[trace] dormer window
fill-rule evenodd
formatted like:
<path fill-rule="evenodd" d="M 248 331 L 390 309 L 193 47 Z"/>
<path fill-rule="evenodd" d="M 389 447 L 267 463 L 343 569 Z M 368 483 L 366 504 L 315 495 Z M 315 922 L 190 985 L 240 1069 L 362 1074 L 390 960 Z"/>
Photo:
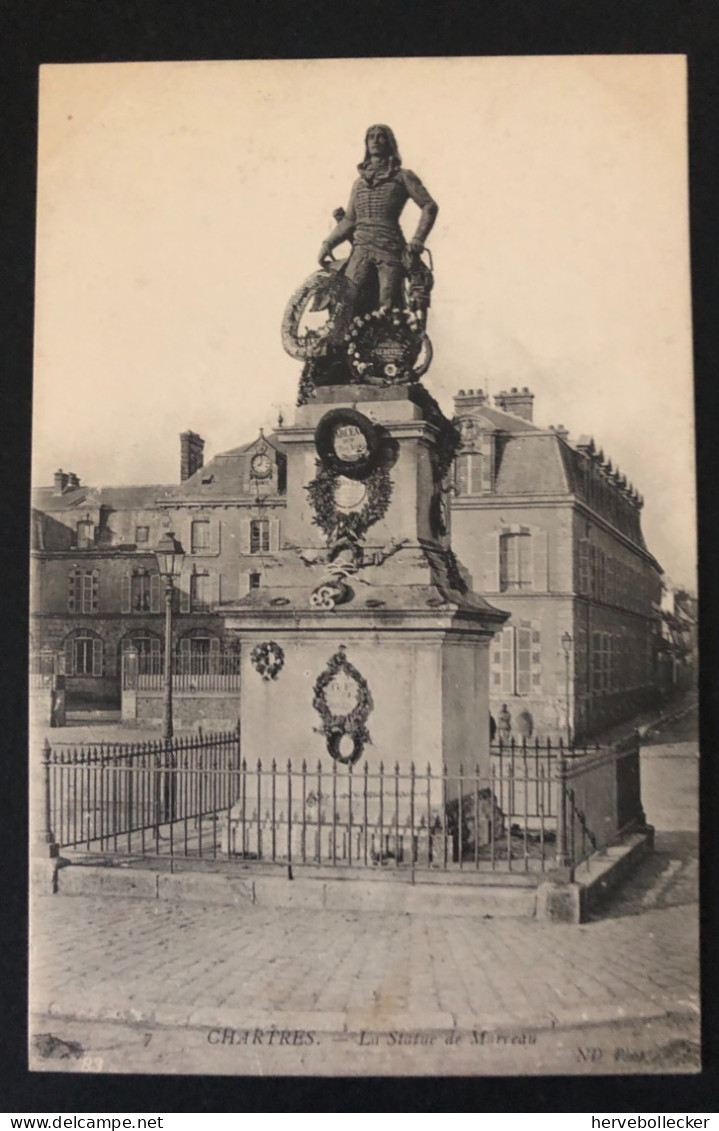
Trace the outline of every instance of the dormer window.
<path fill-rule="evenodd" d="M 77 536 L 77 549 L 88 549 L 94 546 L 95 536 L 95 526 L 93 521 L 87 515 L 86 518 L 78 522 L 76 526 Z"/>

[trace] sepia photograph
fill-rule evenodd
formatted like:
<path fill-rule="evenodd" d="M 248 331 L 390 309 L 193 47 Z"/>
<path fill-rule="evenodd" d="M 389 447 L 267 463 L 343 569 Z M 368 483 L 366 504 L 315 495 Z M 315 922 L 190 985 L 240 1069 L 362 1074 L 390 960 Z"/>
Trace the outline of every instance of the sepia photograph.
<path fill-rule="evenodd" d="M 690 1074 L 700 1072 L 698 619 L 686 59 L 681 53 L 43 64 L 39 80 L 29 644 L 30 917 L 29 1064 L 32 1072 L 238 1076 L 477 1077 Z"/>

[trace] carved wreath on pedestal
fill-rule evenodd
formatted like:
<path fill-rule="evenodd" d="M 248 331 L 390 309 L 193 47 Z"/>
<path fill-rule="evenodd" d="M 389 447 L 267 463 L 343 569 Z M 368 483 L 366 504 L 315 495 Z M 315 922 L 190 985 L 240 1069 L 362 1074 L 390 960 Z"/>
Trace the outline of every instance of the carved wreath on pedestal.
<path fill-rule="evenodd" d="M 348 660 L 343 644 L 330 659 L 326 667 L 315 683 L 313 705 L 320 715 L 322 722 L 319 732 L 325 734 L 328 751 L 333 759 L 343 764 L 355 764 L 361 756 L 366 744 L 371 743 L 371 738 L 365 723 L 374 705 L 367 682 L 361 674 Z"/>
<path fill-rule="evenodd" d="M 251 654 L 251 662 L 263 679 L 267 681 L 276 679 L 284 664 L 284 653 L 280 645 L 270 640 L 256 645 Z"/>
<path fill-rule="evenodd" d="M 324 468 L 307 487 L 314 512 L 314 521 L 329 540 L 334 540 L 338 534 L 350 534 L 360 538 L 369 527 L 384 517 L 391 499 L 392 485 L 388 472 L 382 467 L 373 469 L 364 481 L 365 491 L 364 499 L 357 509 L 342 511 L 337 504 L 336 492 L 342 487 L 344 477 L 332 469 Z"/>

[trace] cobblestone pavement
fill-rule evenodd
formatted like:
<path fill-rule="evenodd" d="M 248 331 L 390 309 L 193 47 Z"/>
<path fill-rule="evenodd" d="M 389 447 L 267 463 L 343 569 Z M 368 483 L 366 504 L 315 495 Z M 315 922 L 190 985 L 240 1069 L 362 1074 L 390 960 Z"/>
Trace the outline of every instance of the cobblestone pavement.
<path fill-rule="evenodd" d="M 31 989 L 35 1033 L 50 1031 L 60 1037 L 76 1031 L 81 1019 L 112 1020 L 149 1025 L 155 1049 L 161 1044 L 158 1027 L 173 1026 L 186 1032 L 166 1070 L 181 1071 L 191 1048 L 215 1047 L 212 1054 L 225 1067 L 198 1071 L 228 1071 L 226 1044 L 238 1059 L 237 1072 L 256 1072 L 273 1026 L 288 1035 L 281 1043 L 292 1049 L 292 1066 L 273 1071 L 329 1071 L 353 1052 L 342 1071 L 361 1071 L 365 1058 L 384 1054 L 395 1071 L 408 1071 L 410 1064 L 428 1063 L 428 1050 L 405 1063 L 412 1040 L 420 1047 L 430 1033 L 453 1033 L 474 1066 L 478 1044 L 498 1050 L 497 1033 L 512 1041 L 510 1067 L 466 1068 L 454 1054 L 446 1071 L 515 1071 L 521 1053 L 523 1072 L 571 1070 L 564 1059 L 560 1068 L 546 1068 L 555 1053 L 569 1047 L 559 1033 L 563 1028 L 630 1021 L 646 1039 L 653 1026 L 670 1024 L 667 1014 L 681 1015 L 674 1070 L 686 1070 L 686 1048 L 697 1049 L 698 971 L 697 835 L 687 828 L 658 833 L 655 854 L 645 859 L 617 896 L 587 925 L 570 926 L 523 920 L 268 908 L 250 904 L 234 907 L 123 898 L 110 900 L 92 896 L 48 896 L 37 899 L 32 922 Z M 527 1034 L 555 1026 L 552 1049 L 542 1054 Z M 104 1071 L 122 1071 L 128 1048 L 117 1061 L 104 1052 Z M 385 1044 L 395 1031 L 406 1035 L 408 1043 Z M 632 1070 L 631 1050 L 639 1048 L 635 1035 L 622 1070 Z M 658 760 L 649 763 L 645 775 L 650 783 Z M 681 764 L 689 773 L 696 760 L 683 758 Z M 370 1053 L 371 1034 L 384 1034 Z M 660 1057 L 654 1070 L 673 1070 Z M 419 1071 L 442 1071 L 435 1062 Z M 57 1068 L 50 1061 L 32 1067 Z M 83 1065 L 92 1070 L 92 1056 Z"/>

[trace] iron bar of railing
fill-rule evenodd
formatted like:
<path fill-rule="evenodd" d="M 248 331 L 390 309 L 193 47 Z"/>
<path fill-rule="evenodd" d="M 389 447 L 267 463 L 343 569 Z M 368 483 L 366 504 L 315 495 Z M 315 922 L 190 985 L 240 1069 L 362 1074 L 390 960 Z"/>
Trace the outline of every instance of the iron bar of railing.
<path fill-rule="evenodd" d="M 565 760 L 561 757 L 557 766 L 557 807 L 556 852 L 557 866 L 561 868 L 566 867 L 568 862 L 567 847 L 567 799 L 566 792 L 567 788 L 566 777 L 567 768 Z"/>
<path fill-rule="evenodd" d="M 442 806 L 442 822 L 443 850 L 443 868 L 446 872 L 448 865 L 447 808 L 447 768 L 446 763 L 443 763 L 442 770 L 441 786 Z"/>
<path fill-rule="evenodd" d="M 347 859 L 348 867 L 352 868 L 352 821 L 353 817 L 352 810 L 353 801 L 352 790 L 352 775 L 353 769 L 351 761 L 348 766 L 348 830 Z"/>
<path fill-rule="evenodd" d="M 291 877 L 292 855 L 292 767 L 291 760 L 288 759 L 287 766 L 287 801 L 288 807 L 287 830 L 287 857 L 289 873 Z"/>
<path fill-rule="evenodd" d="M 364 866 L 368 866 L 368 840 L 369 832 L 368 801 L 368 763 L 365 761 L 363 772 L 363 853 Z"/>
<path fill-rule="evenodd" d="M 332 849 L 332 865 L 336 867 L 337 857 L 337 770 L 338 762 L 333 758 L 332 767 L 332 826 L 331 839 Z"/>
<path fill-rule="evenodd" d="M 400 841 L 399 816 L 399 763 L 395 761 L 394 778 L 395 814 L 394 820 L 395 836 L 394 857 L 395 855 L 395 868 L 399 867 L 401 854 Z"/>
<path fill-rule="evenodd" d="M 384 858 L 384 766 L 381 760 L 379 766 L 379 846 L 378 863 L 382 866 Z"/>
<path fill-rule="evenodd" d="M 301 838 L 301 860 L 303 864 L 306 863 L 306 823 L 307 801 L 307 770 L 306 761 L 304 758 L 301 765 L 301 811 L 302 815 Z"/>
<path fill-rule="evenodd" d="M 317 768 L 317 816 L 316 833 L 315 856 L 318 868 L 321 864 L 322 830 L 322 799 L 321 784 L 322 780 L 321 761 L 318 759 Z"/>
<path fill-rule="evenodd" d="M 410 851 L 411 883 L 413 886 L 415 882 L 415 770 L 414 761 L 410 765 L 410 820 L 409 829 Z"/>

